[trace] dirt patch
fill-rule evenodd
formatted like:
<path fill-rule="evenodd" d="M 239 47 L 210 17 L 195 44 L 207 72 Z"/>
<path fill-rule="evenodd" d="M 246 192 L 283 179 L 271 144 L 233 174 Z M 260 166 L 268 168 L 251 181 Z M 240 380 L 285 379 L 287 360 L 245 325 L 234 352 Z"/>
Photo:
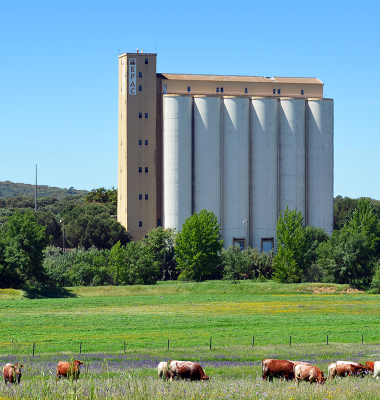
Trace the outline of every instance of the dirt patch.
<path fill-rule="evenodd" d="M 321 294 L 325 293 L 329 294 L 330 293 L 363 293 L 365 292 L 354 288 L 350 288 L 342 290 L 338 290 L 337 288 L 333 287 L 312 287 L 312 292 L 317 294 Z"/>

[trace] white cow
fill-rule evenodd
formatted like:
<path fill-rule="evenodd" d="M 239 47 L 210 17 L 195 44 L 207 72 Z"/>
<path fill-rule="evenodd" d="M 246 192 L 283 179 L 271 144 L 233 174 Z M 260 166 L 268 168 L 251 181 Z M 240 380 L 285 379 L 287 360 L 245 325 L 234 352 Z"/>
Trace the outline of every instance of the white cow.
<path fill-rule="evenodd" d="M 168 363 L 166 362 L 160 362 L 158 366 L 158 377 L 161 378 L 166 378 L 166 376 L 168 369 Z"/>
<path fill-rule="evenodd" d="M 380 375 L 380 361 L 375 361 L 374 364 L 374 377 L 376 377 L 376 379 L 379 379 Z"/>

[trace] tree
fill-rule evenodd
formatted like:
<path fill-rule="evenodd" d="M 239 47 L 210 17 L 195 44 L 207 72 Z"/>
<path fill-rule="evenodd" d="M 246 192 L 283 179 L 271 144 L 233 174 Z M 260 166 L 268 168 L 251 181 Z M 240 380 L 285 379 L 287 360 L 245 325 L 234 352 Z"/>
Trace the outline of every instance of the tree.
<path fill-rule="evenodd" d="M 304 256 L 307 244 L 306 239 L 302 213 L 296 209 L 291 211 L 287 206 L 283 214 L 281 212 L 276 226 L 277 248 L 277 252 L 274 258 L 273 258 L 274 278 L 280 282 L 285 283 L 291 283 L 300 282 L 304 267 Z"/>
<path fill-rule="evenodd" d="M 41 226 L 37 223 L 35 214 L 29 210 L 23 214 L 16 211 L 8 220 L 5 227 L 5 231 L 1 233 L 0 244 L 0 276 L 0 286 L 5 287 L 19 288 L 17 287 L 37 285 L 43 282 L 45 278 L 43 267 L 43 251 L 46 246 L 49 239 L 45 236 L 45 227 Z"/>
<path fill-rule="evenodd" d="M 175 234 L 173 230 L 169 229 L 165 229 L 162 227 L 158 227 L 149 231 L 144 241 L 148 249 L 152 252 L 154 261 L 157 262 L 160 267 L 160 272 L 161 280 L 172 280 L 176 278 L 178 274 L 176 267 L 177 265 L 175 257 L 174 245 L 175 239 Z"/>
<path fill-rule="evenodd" d="M 204 209 L 198 213 L 194 213 L 191 217 L 187 218 L 185 222 L 182 226 L 182 232 L 177 234 L 175 251 L 178 268 L 181 272 L 178 279 L 201 281 L 208 278 L 214 278 L 221 274 L 217 270 L 219 259 L 219 254 L 222 248 L 223 244 L 220 233 L 220 227 L 215 214 Z"/>
<path fill-rule="evenodd" d="M 339 283 L 351 283 L 356 282 L 365 283 L 369 283 L 373 276 L 378 258 L 378 254 L 377 249 L 380 236 L 380 228 L 379 221 L 374 212 L 374 207 L 369 199 L 361 198 L 358 202 L 358 207 L 354 211 L 352 217 L 344 226 L 340 231 L 334 231 L 331 237 L 330 241 L 322 243 L 317 250 L 318 256 L 317 263 L 323 267 L 333 281 Z"/>
<path fill-rule="evenodd" d="M 88 203 L 94 202 L 103 203 L 108 203 L 117 206 L 117 191 L 118 190 L 113 187 L 112 188 L 107 190 L 104 187 L 96 189 L 92 189 L 90 193 L 89 194 L 85 196 L 85 202 Z"/>

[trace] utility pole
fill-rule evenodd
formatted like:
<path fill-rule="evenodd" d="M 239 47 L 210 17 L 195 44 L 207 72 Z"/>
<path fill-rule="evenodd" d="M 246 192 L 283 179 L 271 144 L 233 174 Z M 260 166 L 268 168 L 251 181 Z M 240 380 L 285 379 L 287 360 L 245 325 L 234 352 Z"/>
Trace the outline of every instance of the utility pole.
<path fill-rule="evenodd" d="M 248 245 L 248 235 L 247 237 L 248 233 L 248 219 L 244 219 L 243 222 L 244 223 L 246 224 L 246 228 L 245 243 L 245 249 L 247 249 Z"/>
<path fill-rule="evenodd" d="M 37 163 L 36 165 L 36 176 L 35 191 L 35 214 L 37 211 Z"/>
<path fill-rule="evenodd" d="M 62 222 L 63 232 L 63 253 L 65 253 L 65 232 L 64 223 L 64 219 L 62 219 L 64 218 L 60 219 L 61 224 Z"/>

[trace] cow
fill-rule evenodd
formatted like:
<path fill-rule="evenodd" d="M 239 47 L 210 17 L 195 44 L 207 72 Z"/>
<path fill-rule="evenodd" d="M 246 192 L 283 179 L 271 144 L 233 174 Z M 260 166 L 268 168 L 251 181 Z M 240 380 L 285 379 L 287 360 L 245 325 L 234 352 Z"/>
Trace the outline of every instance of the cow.
<path fill-rule="evenodd" d="M 294 380 L 294 362 L 286 360 L 270 359 L 262 359 L 262 380 L 266 380 L 268 377 L 270 382 L 273 381 L 273 378 L 278 378 L 288 380 Z"/>
<path fill-rule="evenodd" d="M 380 375 L 380 361 L 375 361 L 374 364 L 374 369 L 373 374 L 375 378 L 376 376 L 376 379 L 379 379 Z"/>
<path fill-rule="evenodd" d="M 166 375 L 168 368 L 168 363 L 166 362 L 160 362 L 158 366 L 158 377 L 161 378 L 166 377 Z"/>
<path fill-rule="evenodd" d="M 3 368 L 3 373 L 4 383 L 10 382 L 11 383 L 20 383 L 21 375 L 22 377 L 21 369 L 23 368 L 23 364 L 16 363 L 14 364 L 7 363 Z"/>
<path fill-rule="evenodd" d="M 83 363 L 83 362 L 78 360 L 74 360 L 73 363 L 69 362 L 59 361 L 58 365 L 57 366 L 57 379 L 61 378 L 62 377 L 73 377 L 73 379 L 78 379 L 80 373 L 79 366 L 84 364 Z"/>
<path fill-rule="evenodd" d="M 298 364 L 294 366 L 294 372 L 295 378 L 297 385 L 302 380 L 311 383 L 316 382 L 320 384 L 324 384 L 326 379 L 324 377 L 324 373 L 318 367 L 305 363 L 298 363 Z"/>
<path fill-rule="evenodd" d="M 186 361 L 182 361 L 170 360 L 167 367 L 166 377 L 172 381 L 174 377 L 178 377 L 181 379 L 189 379 L 192 381 L 200 380 L 201 381 L 209 380 L 210 378 L 204 372 L 200 364 L 194 362 Z"/>
<path fill-rule="evenodd" d="M 374 362 L 372 361 L 366 361 L 365 366 L 369 372 L 370 373 L 372 373 L 373 375 L 374 371 Z"/>
<path fill-rule="evenodd" d="M 347 376 L 354 376 L 361 375 L 363 376 L 368 373 L 368 369 L 363 365 L 359 363 L 348 361 L 338 361 L 335 363 L 333 363 L 329 365 L 329 374 L 332 379 L 336 376 L 344 377 Z"/>

